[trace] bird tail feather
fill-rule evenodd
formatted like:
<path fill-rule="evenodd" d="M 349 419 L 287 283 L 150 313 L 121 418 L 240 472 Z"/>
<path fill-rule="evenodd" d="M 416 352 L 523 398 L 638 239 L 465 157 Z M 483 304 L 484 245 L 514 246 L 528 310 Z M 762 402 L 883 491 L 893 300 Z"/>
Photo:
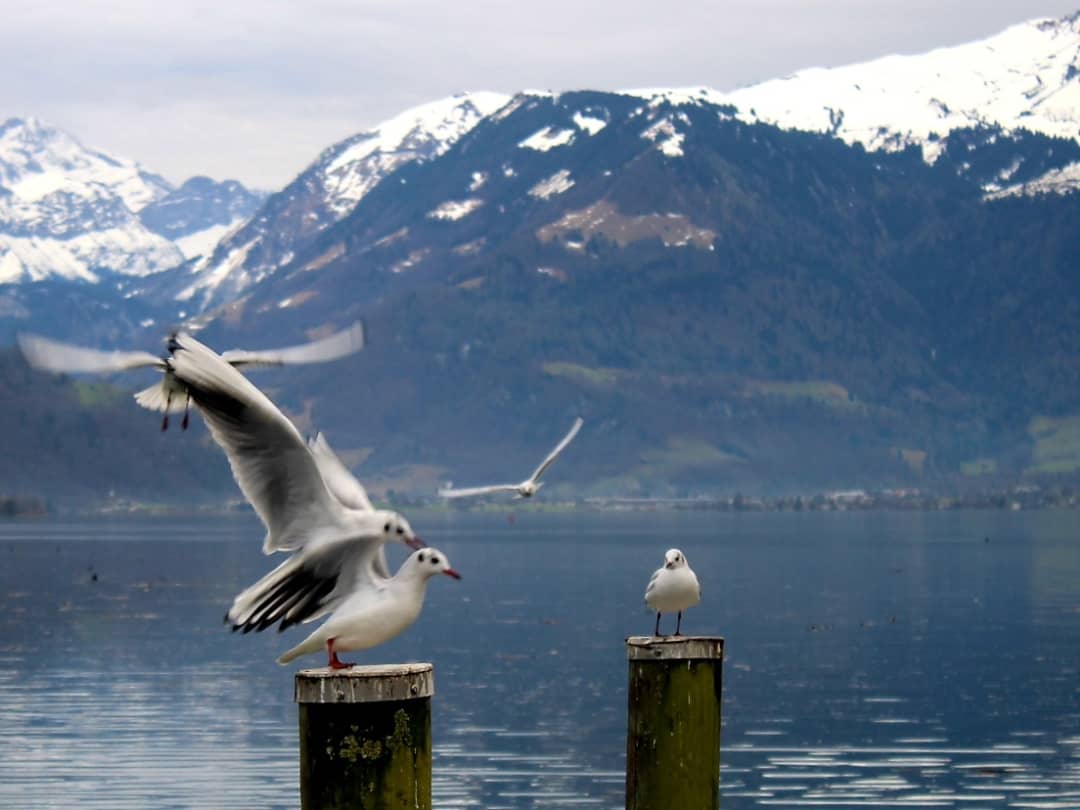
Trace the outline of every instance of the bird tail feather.
<path fill-rule="evenodd" d="M 310 635 L 309 637 L 296 646 L 287 651 L 276 659 L 279 664 L 284 665 L 303 655 L 313 653 L 319 651 L 323 646 L 322 641 Z"/>
<path fill-rule="evenodd" d="M 140 406 L 149 410 L 164 413 L 179 413 L 185 409 L 186 397 L 182 395 L 173 397 L 170 401 L 167 397 L 165 386 L 159 382 L 134 394 L 134 398 Z"/>

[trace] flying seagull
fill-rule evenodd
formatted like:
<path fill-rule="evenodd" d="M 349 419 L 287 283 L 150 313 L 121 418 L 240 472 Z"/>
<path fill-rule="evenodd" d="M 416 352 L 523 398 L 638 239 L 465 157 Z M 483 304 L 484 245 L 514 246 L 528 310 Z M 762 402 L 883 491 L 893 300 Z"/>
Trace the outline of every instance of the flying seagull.
<path fill-rule="evenodd" d="M 583 419 L 578 417 L 567 434 L 541 463 L 529 478 L 518 484 L 508 484 L 456 489 L 450 488 L 439 489 L 438 493 L 441 497 L 448 498 L 466 497 L 501 492 L 514 492 L 518 498 L 527 498 L 533 496 L 543 484 L 539 480 L 560 454 L 575 437 L 583 424 Z"/>
<path fill-rule="evenodd" d="M 663 612 L 678 612 L 675 636 L 680 635 L 682 612 L 700 602 L 701 592 L 699 583 L 684 554 L 678 548 L 666 551 L 664 566 L 658 569 L 652 574 L 645 593 L 645 603 L 657 613 L 654 635 L 659 636 L 660 617 Z"/>
<path fill-rule="evenodd" d="M 56 373 L 113 373 L 143 368 L 153 368 L 163 373 L 162 381 L 136 393 L 134 398 L 142 407 L 163 413 L 162 430 L 168 429 L 170 413 L 184 412 L 182 428 L 187 429 L 189 396 L 168 369 L 167 359 L 144 351 L 105 351 L 78 346 L 31 333 L 19 333 L 17 339 L 22 353 L 29 364 L 36 369 Z M 242 369 L 327 362 L 353 354 L 364 347 L 365 337 L 363 322 L 357 321 L 349 327 L 325 338 L 308 343 L 276 349 L 257 351 L 235 349 L 224 352 L 219 356 L 235 367 Z"/>
<path fill-rule="evenodd" d="M 401 514 L 373 509 L 361 484 L 351 475 L 320 434 L 307 443 L 292 423 L 260 390 L 226 360 L 187 334 L 179 333 L 170 340 L 166 368 L 182 386 L 206 421 L 212 436 L 225 452 L 237 483 L 267 528 L 263 552 L 291 551 L 291 557 L 236 597 L 225 618 L 237 631 L 260 631 L 277 624 L 282 631 L 293 624 L 314 620 L 359 600 L 362 593 L 407 591 L 404 573 L 389 577 L 383 547 L 387 542 L 401 542 L 415 549 L 424 545 Z M 336 658 L 330 637 L 325 640 L 331 660 Z"/>

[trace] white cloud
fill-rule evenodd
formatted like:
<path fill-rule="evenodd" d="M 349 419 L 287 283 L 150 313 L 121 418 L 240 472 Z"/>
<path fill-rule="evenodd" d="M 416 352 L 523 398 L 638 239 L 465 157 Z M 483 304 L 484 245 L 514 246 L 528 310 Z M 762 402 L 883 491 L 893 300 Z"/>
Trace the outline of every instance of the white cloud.
<path fill-rule="evenodd" d="M 0 0 L 0 75 L 20 77 L 0 88 L 0 117 L 36 115 L 66 129 L 86 143 L 137 160 L 177 182 L 198 173 L 237 178 L 260 188 L 279 188 L 333 141 L 374 125 L 408 107 L 464 90 L 484 89 L 510 93 L 523 88 L 554 89 L 711 86 L 724 91 L 814 65 L 839 65 L 896 52 L 912 53 L 987 36 L 1011 24 L 1038 16 L 1061 16 L 1075 10 L 1075 0 L 958 0 L 944 5 L 923 0 L 902 4 L 854 0 L 685 0 L 674 13 L 645 0 L 523 2 L 404 0 L 233 0 L 227 3 L 187 0 L 164 4 L 132 0 Z"/>

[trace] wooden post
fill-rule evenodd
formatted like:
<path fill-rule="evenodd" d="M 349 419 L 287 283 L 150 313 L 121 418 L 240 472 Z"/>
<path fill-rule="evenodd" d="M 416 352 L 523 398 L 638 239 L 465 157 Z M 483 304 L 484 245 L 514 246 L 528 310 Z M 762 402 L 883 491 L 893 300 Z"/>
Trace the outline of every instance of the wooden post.
<path fill-rule="evenodd" d="M 295 699 L 298 704 L 300 743 L 300 789 L 302 810 L 432 810 L 431 698 L 435 689 L 431 663 L 380 666 L 360 666 L 339 670 L 324 668 L 299 671 L 295 680 Z"/>
<path fill-rule="evenodd" d="M 714 637 L 631 637 L 627 639 L 629 665 L 626 810 L 668 810 L 673 807 L 700 810 L 719 810 L 719 781 L 723 639 Z"/>

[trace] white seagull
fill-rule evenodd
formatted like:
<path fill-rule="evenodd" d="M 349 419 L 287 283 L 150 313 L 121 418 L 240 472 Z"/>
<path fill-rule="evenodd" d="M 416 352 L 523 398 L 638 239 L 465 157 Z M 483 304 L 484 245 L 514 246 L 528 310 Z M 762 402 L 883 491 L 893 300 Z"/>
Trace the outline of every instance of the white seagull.
<path fill-rule="evenodd" d="M 287 664 L 299 656 L 320 651 L 325 648 L 328 654 L 328 666 L 337 669 L 354 666 L 339 659 L 337 653 L 369 649 L 397 636 L 414 623 L 421 610 L 429 579 L 440 573 L 460 580 L 460 575 L 451 567 L 446 556 L 434 548 L 426 548 L 415 552 L 403 563 L 396 575 L 377 582 L 372 586 L 355 591 L 337 607 L 326 621 L 299 644 L 277 658 L 279 664 Z"/>
<path fill-rule="evenodd" d="M 675 636 L 680 635 L 682 611 L 700 603 L 701 591 L 697 577 L 689 566 L 685 556 L 679 549 L 669 549 L 665 554 L 664 566 L 655 571 L 650 579 L 644 597 L 647 605 L 657 613 L 654 635 L 659 636 L 660 617 L 663 612 L 678 612 Z"/>
<path fill-rule="evenodd" d="M 514 492 L 518 498 L 527 498 L 533 496 L 543 484 L 539 480 L 560 454 L 575 437 L 583 424 L 583 419 L 578 417 L 568 433 L 541 463 L 529 478 L 518 484 L 494 485 L 459 489 L 449 488 L 443 488 L 438 491 L 439 496 L 446 498 L 466 497 L 501 492 Z"/>
<path fill-rule="evenodd" d="M 320 434 L 307 444 L 290 420 L 256 387 L 223 358 L 188 335 L 180 333 L 170 339 L 166 370 L 182 384 L 207 424 L 214 439 L 225 451 L 237 483 L 268 529 L 262 550 L 267 553 L 280 550 L 295 552 L 287 560 L 237 596 L 225 617 L 235 630 L 259 631 L 278 623 L 281 630 L 299 622 L 315 620 L 366 594 L 397 592 L 405 586 L 387 587 L 398 579 L 389 575 L 382 546 L 388 542 L 401 542 L 413 548 L 424 546 L 403 517 L 394 511 L 373 509 L 362 486 L 346 469 Z M 336 658 L 328 636 L 328 652 L 332 661 Z"/>
<path fill-rule="evenodd" d="M 134 398 L 142 407 L 163 413 L 162 430 L 168 429 L 170 413 L 184 412 L 181 428 L 187 429 L 189 399 L 184 388 L 170 372 L 166 359 L 145 351 L 105 351 L 78 346 L 31 333 L 18 333 L 17 340 L 23 355 L 29 364 L 36 369 L 56 373 L 114 373 L 144 368 L 153 368 L 163 373 L 162 381 L 136 393 Z M 239 369 L 329 362 L 352 354 L 364 348 L 365 336 L 363 323 L 358 321 L 349 327 L 324 338 L 308 343 L 276 349 L 257 351 L 235 349 L 224 352 L 219 357 Z"/>

